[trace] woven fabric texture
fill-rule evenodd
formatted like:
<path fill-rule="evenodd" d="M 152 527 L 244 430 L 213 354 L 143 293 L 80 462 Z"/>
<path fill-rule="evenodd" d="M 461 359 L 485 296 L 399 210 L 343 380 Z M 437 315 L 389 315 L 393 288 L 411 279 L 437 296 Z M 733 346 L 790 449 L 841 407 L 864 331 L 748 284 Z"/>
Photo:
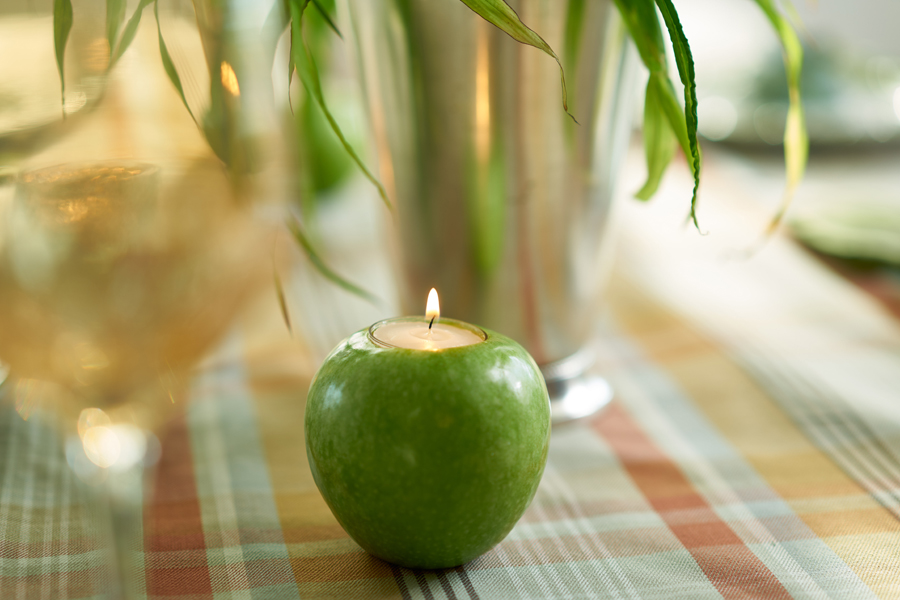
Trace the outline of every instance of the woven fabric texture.
<path fill-rule="evenodd" d="M 159 433 L 164 452 L 143 508 L 143 543 L 134 575 L 140 594 L 153 599 L 301 599 L 350 598 L 444 599 L 715 598 L 900 598 L 900 528 L 891 494 L 879 498 L 865 474 L 843 463 L 860 458 L 853 445 L 822 447 L 806 423 L 769 392 L 769 386 L 711 339 L 632 284 L 619 280 L 612 293 L 613 315 L 600 366 L 618 392 L 615 401 L 601 415 L 554 429 L 547 468 L 533 504 L 509 536 L 493 550 L 460 568 L 441 571 L 417 571 L 396 567 L 367 555 L 339 527 L 316 489 L 306 461 L 302 423 L 308 374 L 287 376 L 265 362 L 239 361 L 205 370 L 194 379 L 186 412 Z M 67 467 L 64 450 L 53 431 L 7 407 L 0 419 L 0 598 L 108 598 L 111 582 L 108 515 Z M 887 455 L 879 457 L 881 470 L 900 469 Z M 878 441 L 859 428 L 857 443 Z M 828 402 L 809 390 L 804 402 Z"/>

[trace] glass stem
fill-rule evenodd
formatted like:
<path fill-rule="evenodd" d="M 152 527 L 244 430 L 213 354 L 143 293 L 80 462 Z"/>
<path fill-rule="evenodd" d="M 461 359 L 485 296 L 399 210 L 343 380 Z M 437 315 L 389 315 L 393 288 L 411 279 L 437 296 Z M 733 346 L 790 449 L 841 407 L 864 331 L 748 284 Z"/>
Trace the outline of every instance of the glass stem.
<path fill-rule="evenodd" d="M 140 463 L 121 471 L 111 471 L 105 484 L 112 529 L 113 554 L 115 562 L 113 573 L 115 579 L 114 584 L 113 597 L 122 600 L 131 600 L 146 597 L 146 589 L 143 540 L 143 508 L 145 469 Z"/>

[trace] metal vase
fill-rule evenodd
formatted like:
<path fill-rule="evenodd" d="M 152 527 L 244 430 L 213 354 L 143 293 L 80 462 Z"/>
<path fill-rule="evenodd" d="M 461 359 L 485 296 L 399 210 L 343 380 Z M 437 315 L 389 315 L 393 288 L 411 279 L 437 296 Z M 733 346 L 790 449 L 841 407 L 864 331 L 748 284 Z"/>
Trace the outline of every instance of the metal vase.
<path fill-rule="evenodd" d="M 585 415 L 604 405 L 612 394 L 602 379 L 585 376 L 593 361 L 586 349 L 593 335 L 610 258 L 611 207 L 615 178 L 628 140 L 636 63 L 619 16 L 611 1 L 521 0 L 509 2 L 523 21 L 544 38 L 558 54 L 565 70 L 570 116 L 564 111 L 559 67 L 551 57 L 534 48 L 519 44 L 456 0 L 346 0 L 343 17 L 351 30 L 374 137 L 380 177 L 397 209 L 393 222 L 401 300 L 405 314 L 421 314 L 429 288 L 438 288 L 444 314 L 502 332 L 523 344 L 543 369 L 551 391 L 555 422 Z"/>

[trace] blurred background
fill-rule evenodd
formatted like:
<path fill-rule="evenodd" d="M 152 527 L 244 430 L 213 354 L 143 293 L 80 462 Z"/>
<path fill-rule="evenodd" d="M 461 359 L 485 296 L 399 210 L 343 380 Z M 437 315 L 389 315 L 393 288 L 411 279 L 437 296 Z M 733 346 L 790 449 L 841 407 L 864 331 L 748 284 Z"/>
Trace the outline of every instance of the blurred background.
<path fill-rule="evenodd" d="M 764 231 L 783 200 L 784 170 L 782 138 L 787 107 L 787 91 L 780 47 L 768 21 L 750 0 L 681 0 L 677 5 L 696 63 L 701 141 L 704 158 L 698 215 L 703 235 L 684 224 L 691 183 L 683 157 L 677 156 L 656 198 L 645 204 L 632 198 L 646 176 L 639 128 L 643 75 L 634 80 L 635 131 L 616 194 L 619 270 L 640 258 L 647 279 L 674 261 L 684 287 L 712 283 L 700 276 L 698 264 L 727 265 L 732 273 L 781 261 L 781 248 L 786 243 L 873 295 L 891 311 L 900 312 L 900 99 L 900 39 L 896 35 L 900 5 L 889 0 L 866 0 L 850 4 L 833 0 L 794 2 L 794 17 L 806 54 L 801 88 L 810 137 L 810 156 L 807 171 L 780 231 L 764 244 Z M 392 287 L 383 285 L 391 276 L 388 255 L 370 250 L 385 247 L 384 215 L 373 191 L 352 168 L 347 168 L 333 186 L 315 196 L 316 226 L 327 255 L 337 270 L 369 289 L 378 290 L 388 306 L 397 306 Z M 308 308 L 300 324 L 325 353 L 341 331 L 350 331 L 372 321 L 382 310 L 336 289 L 308 267 L 300 267 L 300 276 L 292 283 L 291 300 Z M 347 45 L 331 36 L 329 47 L 331 65 L 326 97 L 335 99 L 346 125 L 365 152 L 364 113 L 347 59 Z M 355 308 L 336 315 L 329 309 L 318 315 L 316 306 L 334 307 L 334 302 L 309 296 L 338 297 Z"/>

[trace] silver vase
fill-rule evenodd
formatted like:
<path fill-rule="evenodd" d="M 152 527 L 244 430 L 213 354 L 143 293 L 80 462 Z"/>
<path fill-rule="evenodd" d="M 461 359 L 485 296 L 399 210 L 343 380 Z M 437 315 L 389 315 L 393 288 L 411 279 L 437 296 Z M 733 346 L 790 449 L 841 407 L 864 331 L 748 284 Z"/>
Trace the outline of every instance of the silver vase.
<path fill-rule="evenodd" d="M 406 314 L 421 313 L 429 288 L 438 288 L 444 314 L 495 329 L 521 342 L 541 365 L 550 388 L 555 422 L 591 414 L 611 399 L 611 391 L 605 381 L 588 373 L 593 362 L 588 343 L 593 336 L 610 258 L 611 204 L 615 177 L 628 140 L 636 63 L 618 14 L 611 1 L 521 0 L 510 2 L 521 18 L 556 50 L 565 69 L 570 116 L 563 110 L 559 68 L 553 59 L 534 48 L 519 44 L 480 18 L 458 0 L 346 0 L 342 17 L 350 27 L 374 136 L 380 177 L 397 208 L 393 223 L 401 301 Z"/>

